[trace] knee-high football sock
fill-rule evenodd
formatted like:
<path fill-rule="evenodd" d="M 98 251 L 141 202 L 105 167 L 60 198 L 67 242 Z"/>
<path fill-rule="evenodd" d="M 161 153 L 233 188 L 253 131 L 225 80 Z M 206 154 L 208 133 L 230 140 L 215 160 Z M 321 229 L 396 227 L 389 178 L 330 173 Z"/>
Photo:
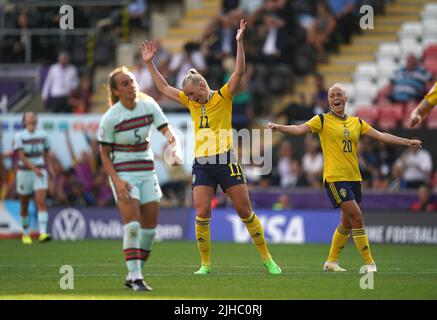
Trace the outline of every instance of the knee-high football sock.
<path fill-rule="evenodd" d="M 330 262 L 338 261 L 341 252 L 350 236 L 350 230 L 344 228 L 340 225 L 338 225 L 333 235 L 329 254 L 327 261 Z"/>
<path fill-rule="evenodd" d="M 143 267 L 148 259 L 151 252 L 153 242 L 156 231 L 155 227 L 150 229 L 141 229 L 140 232 L 140 247 L 141 263 L 141 267 Z"/>
<path fill-rule="evenodd" d="M 246 219 L 241 219 L 245 225 L 252 239 L 252 240 L 256 247 L 264 262 L 265 261 L 270 260 L 271 256 L 268 250 L 266 240 L 265 240 L 263 228 L 258 218 L 254 212 Z"/>
<path fill-rule="evenodd" d="M 141 268 L 140 251 L 139 246 L 139 242 L 140 234 L 139 236 L 140 227 L 140 223 L 137 221 L 132 221 L 124 226 L 123 249 L 127 266 L 129 273 L 128 277 L 132 280 L 142 279 Z"/>
<path fill-rule="evenodd" d="M 201 258 L 201 266 L 210 266 L 211 262 L 210 260 L 211 252 L 210 228 L 210 218 L 204 218 L 196 217 L 195 231 L 196 235 L 196 239 L 199 251 Z"/>
<path fill-rule="evenodd" d="M 357 248 L 364 260 L 366 264 L 370 264 L 374 263 L 373 257 L 372 257 L 369 243 L 367 235 L 364 226 L 363 228 L 357 229 L 352 229 L 352 233 L 353 239 Z"/>
<path fill-rule="evenodd" d="M 26 217 L 21 216 L 21 220 L 22 224 L 23 232 L 24 235 L 28 235 L 29 233 L 28 229 L 29 227 L 29 216 L 24 216 Z"/>
<path fill-rule="evenodd" d="M 48 214 L 46 211 L 40 211 L 42 212 L 38 212 L 38 219 L 39 233 L 42 234 L 46 234 L 47 232 Z"/>

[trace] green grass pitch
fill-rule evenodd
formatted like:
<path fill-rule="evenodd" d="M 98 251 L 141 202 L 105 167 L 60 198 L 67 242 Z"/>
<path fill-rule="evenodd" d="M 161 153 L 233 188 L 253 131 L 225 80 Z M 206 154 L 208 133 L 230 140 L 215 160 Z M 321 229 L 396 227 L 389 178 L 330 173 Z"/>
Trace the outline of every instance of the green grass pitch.
<path fill-rule="evenodd" d="M 209 276 L 194 276 L 192 272 L 198 269 L 199 261 L 196 244 L 188 241 L 169 241 L 155 243 L 152 254 L 144 271 L 146 281 L 154 288 L 153 292 L 133 292 L 123 286 L 126 271 L 121 248 L 122 240 L 99 240 L 72 242 L 55 241 L 44 244 L 36 242 L 29 246 L 22 245 L 19 240 L 1 240 L 0 245 L 0 299 L 209 299 L 241 299 L 245 300 L 284 299 L 437 299 L 437 249 L 433 245 L 392 245 L 372 244 L 372 251 L 378 266 L 378 273 L 374 275 L 374 289 L 360 289 L 360 279 L 363 275 L 358 273 L 362 261 L 352 242 L 348 243 L 342 255 L 342 266 L 349 270 L 344 273 L 323 273 L 321 269 L 329 249 L 329 244 L 284 245 L 270 244 L 270 251 L 277 262 L 282 268 L 284 274 L 277 276 L 268 275 L 254 247 L 250 244 L 213 243 L 212 250 L 213 270 Z M 74 290 L 64 290 L 60 289 L 61 265 L 72 265 L 74 273 Z"/>

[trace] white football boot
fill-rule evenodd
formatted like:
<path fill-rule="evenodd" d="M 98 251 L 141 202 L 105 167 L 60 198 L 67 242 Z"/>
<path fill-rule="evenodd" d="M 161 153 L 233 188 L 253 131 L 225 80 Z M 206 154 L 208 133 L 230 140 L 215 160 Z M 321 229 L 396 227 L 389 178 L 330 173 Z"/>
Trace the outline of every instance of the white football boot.
<path fill-rule="evenodd" d="M 330 262 L 326 261 L 323 267 L 323 271 L 343 272 L 347 271 L 347 270 L 339 266 L 338 262 Z"/>

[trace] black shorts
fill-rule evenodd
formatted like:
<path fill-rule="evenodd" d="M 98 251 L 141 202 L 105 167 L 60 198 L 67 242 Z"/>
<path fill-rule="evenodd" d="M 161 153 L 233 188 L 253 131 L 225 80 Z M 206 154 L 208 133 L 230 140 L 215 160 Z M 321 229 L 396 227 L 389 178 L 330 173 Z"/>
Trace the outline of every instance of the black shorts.
<path fill-rule="evenodd" d="M 362 181 L 349 181 L 351 182 L 343 181 L 337 182 L 325 182 L 325 187 L 327 191 L 329 197 L 334 208 L 339 208 L 341 203 L 352 200 L 355 200 L 358 204 L 361 202 L 362 194 Z"/>
<path fill-rule="evenodd" d="M 219 156 L 215 156 L 217 160 L 209 161 L 204 161 L 205 159 L 196 158 L 192 168 L 192 187 L 203 185 L 206 186 L 211 186 L 214 190 L 216 192 L 218 184 L 224 192 L 230 187 L 241 184 L 246 184 L 247 182 L 245 175 L 242 168 L 235 159 L 234 155 L 228 153 L 227 157 L 225 154 L 225 161 L 223 161 L 223 157 L 221 157 L 219 162 Z"/>

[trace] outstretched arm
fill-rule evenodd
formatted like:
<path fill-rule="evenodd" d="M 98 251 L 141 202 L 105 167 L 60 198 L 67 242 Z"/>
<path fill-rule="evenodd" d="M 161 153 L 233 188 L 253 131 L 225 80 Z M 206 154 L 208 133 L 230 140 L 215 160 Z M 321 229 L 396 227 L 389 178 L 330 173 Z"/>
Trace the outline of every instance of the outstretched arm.
<path fill-rule="evenodd" d="M 371 128 L 365 135 L 376 140 L 386 143 L 393 144 L 403 145 L 417 149 L 419 149 L 422 147 L 422 143 L 420 140 L 408 139 L 400 137 L 390 134 L 382 132 L 379 132 L 378 130 Z"/>
<path fill-rule="evenodd" d="M 414 127 L 422 122 L 422 120 L 426 118 L 426 117 L 432 109 L 433 105 L 429 103 L 426 99 L 423 99 L 419 104 L 412 112 L 410 116 L 410 127 Z"/>
<path fill-rule="evenodd" d="M 244 74 L 245 70 L 245 55 L 244 50 L 243 37 L 245 29 L 247 23 L 243 18 L 240 22 L 240 26 L 237 32 L 236 39 L 237 43 L 237 47 L 236 62 L 235 69 L 230 78 L 228 82 L 228 87 L 229 93 L 233 96 L 237 91 Z"/>
<path fill-rule="evenodd" d="M 273 123 L 269 123 L 267 128 L 273 129 L 271 130 L 276 131 L 291 135 L 303 135 L 311 132 L 311 130 L 310 126 L 306 124 L 296 125 L 291 125 L 285 126 L 287 125 L 281 125 Z"/>
<path fill-rule="evenodd" d="M 180 103 L 179 94 L 179 90 L 169 85 L 168 83 L 157 69 L 153 62 L 153 58 L 155 54 L 156 49 L 150 41 L 146 41 L 141 44 L 140 48 L 142 53 L 143 60 L 147 67 L 151 75 L 158 90 L 167 97 L 177 103 Z"/>

